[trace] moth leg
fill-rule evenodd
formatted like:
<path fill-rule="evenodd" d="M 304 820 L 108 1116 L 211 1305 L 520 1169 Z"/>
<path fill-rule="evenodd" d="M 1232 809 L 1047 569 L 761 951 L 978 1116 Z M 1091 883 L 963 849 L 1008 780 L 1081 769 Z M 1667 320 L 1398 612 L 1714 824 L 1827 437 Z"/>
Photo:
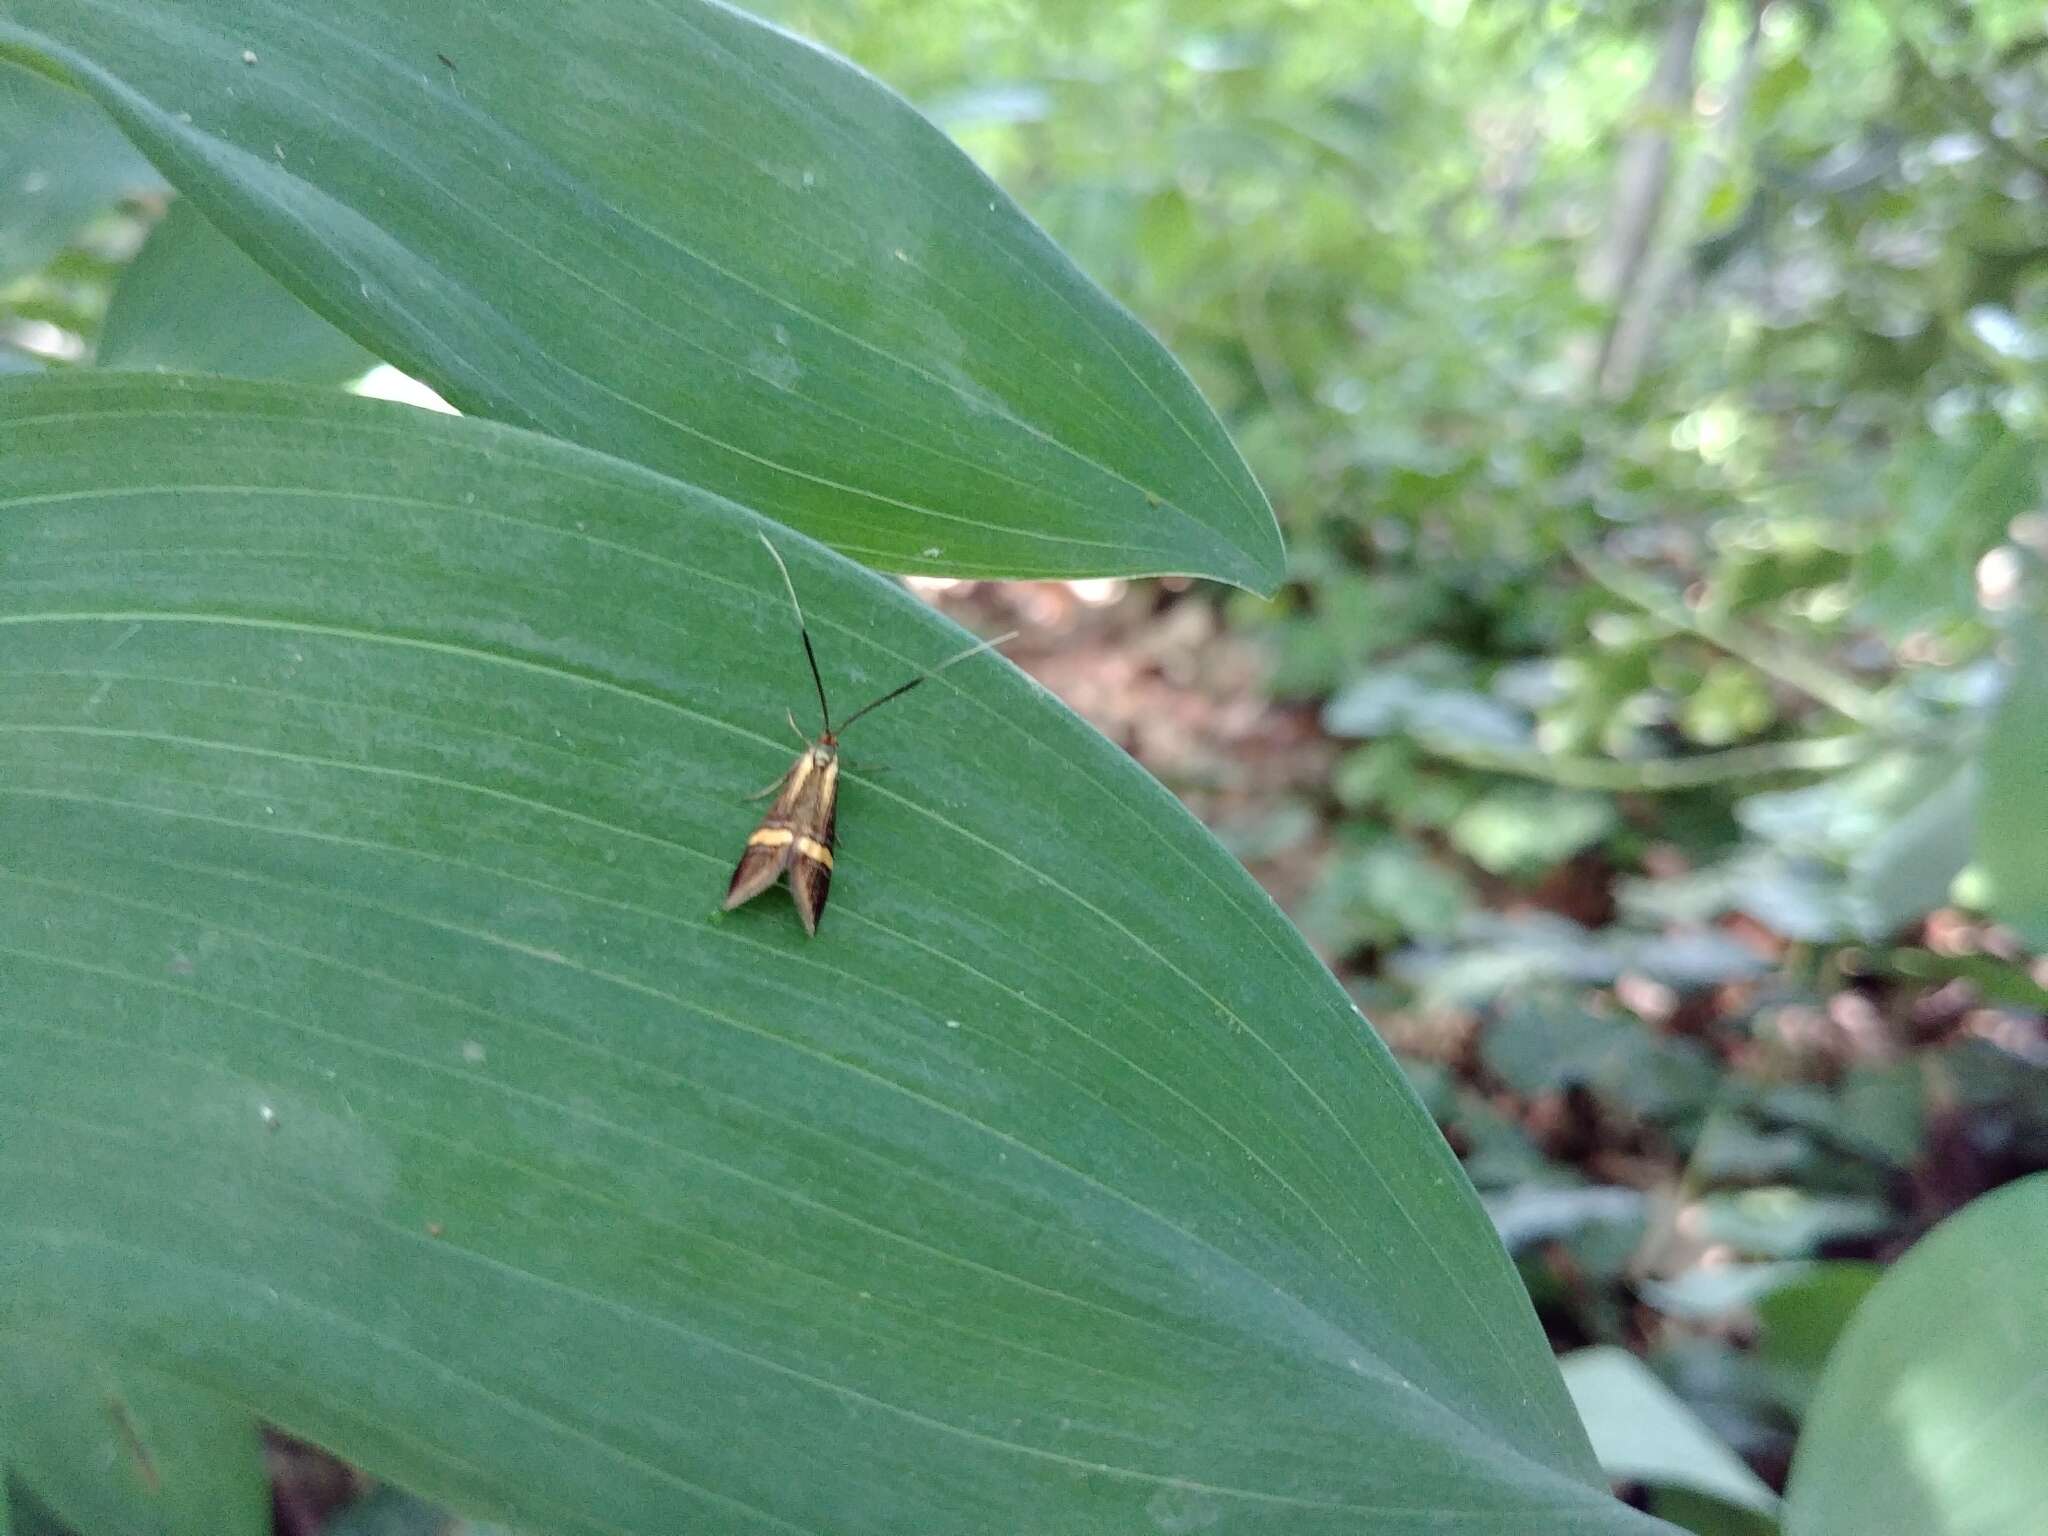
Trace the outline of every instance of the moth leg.
<path fill-rule="evenodd" d="M 788 724 L 802 746 L 809 748 L 810 740 L 795 720 L 793 709 L 787 709 L 786 714 Z"/>
<path fill-rule="evenodd" d="M 757 791 L 746 795 L 742 797 L 744 801 L 753 802 L 763 799 L 780 789 L 787 779 L 786 774 Z"/>

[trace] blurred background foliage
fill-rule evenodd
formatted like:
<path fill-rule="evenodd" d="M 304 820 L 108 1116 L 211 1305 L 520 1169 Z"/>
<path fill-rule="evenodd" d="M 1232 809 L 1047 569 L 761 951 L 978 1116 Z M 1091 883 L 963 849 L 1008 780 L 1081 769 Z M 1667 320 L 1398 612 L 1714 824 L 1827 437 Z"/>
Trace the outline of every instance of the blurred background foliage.
<path fill-rule="evenodd" d="M 1589 1417 L 1659 1441 L 1609 1456 L 1656 1508 L 1702 1532 L 1767 1530 L 1822 1359 L 1874 1277 L 1933 1221 L 2048 1160 L 2048 601 L 2048 28 L 2038 3 L 1313 0 L 788 0 L 753 7 L 861 62 L 909 96 L 987 166 L 1081 263 L 1160 333 L 1223 414 L 1272 499 L 1291 547 L 1290 580 L 1275 602 L 1182 582 L 927 589 L 941 603 L 1008 609 L 1036 622 L 1022 659 L 1181 792 L 1274 891 L 1398 1049 L 1521 1263 Z M 83 101 L 0 61 L 0 369 L 158 365 L 341 381 L 370 363 L 225 245 Z"/>

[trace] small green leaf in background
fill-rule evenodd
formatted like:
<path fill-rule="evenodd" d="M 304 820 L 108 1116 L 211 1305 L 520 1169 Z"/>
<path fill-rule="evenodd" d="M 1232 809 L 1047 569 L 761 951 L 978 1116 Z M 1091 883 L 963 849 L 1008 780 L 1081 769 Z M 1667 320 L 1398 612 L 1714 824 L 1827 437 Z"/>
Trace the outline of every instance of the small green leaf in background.
<path fill-rule="evenodd" d="M 64 248 L 88 221 L 123 197 L 162 189 L 162 179 L 92 99 L 4 57 L 0 57 L 0 210 L 0 285 L 35 270 Z"/>
<path fill-rule="evenodd" d="M 1775 1395 L 1796 1415 L 1805 1415 L 1835 1342 L 1883 1271 L 1876 1264 L 1832 1260 L 1800 1267 L 1800 1271 L 1759 1299 L 1756 1310 L 1760 1326 L 1757 1354 Z"/>
<path fill-rule="evenodd" d="M 2043 1277 L 2048 1274 L 2048 1175 L 2035 1175 L 1977 1200 L 1927 1234 L 1885 1274 L 1853 1316 L 1828 1361 L 1792 1465 L 1785 1510 L 1786 1536 L 1868 1536 L 1874 1532 L 1910 1532 L 1917 1536 L 2012 1536 L 2037 1529 L 2048 1504 L 2048 1455 L 2043 1454 L 2043 1425 L 2048 1422 L 2048 1330 L 2042 1323 Z"/>
<path fill-rule="evenodd" d="M 1479 690 L 1436 679 L 1432 674 L 1435 657 L 1427 654 L 1405 668 L 1382 667 L 1340 691 L 1323 709 L 1324 728 L 1336 736 L 1363 737 L 1404 733 L 1434 741 L 1501 747 L 1521 746 L 1528 739 L 1528 722 L 1513 709 Z"/>
<path fill-rule="evenodd" d="M 1963 425 L 1952 438 L 1915 437 L 1903 444 L 1886 486 L 1901 511 L 1886 539 L 1868 553 L 1862 574 L 1869 616 L 1898 635 L 1976 609 L 1972 587 L 1977 561 L 2004 536 L 2012 519 L 2037 505 L 2041 483 L 2039 444 L 1991 416 L 1980 416 Z"/>
<path fill-rule="evenodd" d="M 1566 1242 L 1579 1251 L 1598 1252 L 1601 1272 L 1618 1272 L 1640 1241 L 1650 1214 L 1650 1203 L 1641 1192 L 1612 1185 L 1517 1183 L 1500 1194 L 1486 1196 L 1485 1205 L 1503 1241 L 1515 1254 L 1539 1243 Z"/>
<path fill-rule="evenodd" d="M 1849 906 L 1864 937 L 1883 940 L 1926 912 L 1945 905 L 1954 882 L 1970 857 L 1972 824 L 1977 814 L 1979 767 L 1974 760 L 1958 757 L 1871 840 L 1852 855 L 1846 868 Z"/>
<path fill-rule="evenodd" d="M 1236 862 L 1129 758 L 994 656 L 951 671 L 851 737 L 832 906 L 813 940 L 782 899 L 716 912 L 753 809 L 741 797 L 788 764 L 782 712 L 810 687 L 758 518 L 642 469 L 502 425 L 276 385 L 83 370 L 0 387 L 7 562 L 0 564 L 0 990 L 0 1227 L 9 1257 L 0 1321 L 57 1314 L 126 1357 L 244 1402 L 268 1422 L 447 1506 L 546 1530 L 1119 1533 L 1145 1528 L 1420 1535 L 1452 1507 L 1503 1529 L 1648 1530 L 1606 1493 L 1514 1271 L 1444 1142 L 1348 998 Z M 858 699 L 959 648 L 961 632 L 893 583 L 780 533 L 830 687 Z"/>
<path fill-rule="evenodd" d="M 1808 1258 L 1829 1241 L 1872 1236 L 1893 1225 L 1897 1218 L 1885 1202 L 1875 1198 L 1821 1195 L 1788 1184 L 1710 1194 L 1696 1204 L 1701 1240 L 1725 1244 L 1744 1254 L 1773 1259 Z"/>
<path fill-rule="evenodd" d="M 1364 838 L 1342 848 L 1330 862 L 1302 905 L 1300 920 L 1304 931 L 1326 954 L 1339 955 L 1367 945 L 1386 942 L 1402 934 L 1449 935 L 1472 902 L 1464 877 L 1431 858 L 1426 851 L 1401 837 Z"/>
<path fill-rule="evenodd" d="M 1611 834 L 1620 822 L 1612 797 L 1528 784 L 1510 784 L 1490 791 L 1454 817 L 1447 832 L 1454 846 L 1481 867 L 1495 874 L 1528 876 L 1545 871 Z"/>
<path fill-rule="evenodd" d="M 1837 1139 L 1847 1147 L 1903 1170 L 1910 1168 L 1925 1146 L 1927 1117 L 1925 1069 L 1919 1062 L 1909 1060 L 1883 1064 L 1859 1064 L 1848 1069 L 1837 1090 Z"/>
<path fill-rule="evenodd" d="M 1559 1364 L 1604 1471 L 1613 1479 L 1687 1488 L 1754 1511 L 1770 1513 L 1779 1502 L 1768 1486 L 1637 1357 L 1618 1347 L 1598 1346 L 1567 1354 Z"/>
<path fill-rule="evenodd" d="M 1724 746 L 1750 738 L 1765 729 L 1775 716 L 1775 706 L 1766 682 L 1750 665 L 1724 660 L 1709 667 L 1697 686 L 1687 694 L 1679 718 L 1686 738 L 1703 746 Z"/>
<path fill-rule="evenodd" d="M 127 1360 L 117 1361 L 68 1339 L 0 1331 L 0 1446 L 9 1447 L 11 1473 L 83 1536 L 269 1536 L 271 1491 L 258 1426 L 246 1408 Z"/>
<path fill-rule="evenodd" d="M 1662 1119 L 1703 1106 L 1715 1092 L 1718 1077 L 1711 1061 L 1695 1042 L 1656 1035 L 1635 1018 L 1591 1011 L 1576 999 L 1552 994 L 1513 1004 L 1487 1026 L 1481 1042 L 1485 1064 L 1519 1094 L 1535 1095 L 1581 1084 L 1616 1106 L 1639 1116 Z"/>
<path fill-rule="evenodd" d="M 572 7 L 365 1 L 310 14 L 265 0 L 13 0 L 0 23 L 0 41 L 42 57 L 99 99 L 207 217 L 306 304 L 461 409 L 594 447 L 728 496 L 880 567 L 954 575 L 1067 576 L 1186 572 L 1268 591 L 1281 579 L 1282 549 L 1272 513 L 1223 429 L 1166 350 L 1080 271 L 945 137 L 872 77 L 743 13 L 707 1 L 590 0 Z"/>
<path fill-rule="evenodd" d="M 153 230 L 116 287 L 104 321 L 96 358 L 101 367 L 193 372 L 316 383 L 341 383 L 361 377 L 378 360 L 315 314 L 215 230 L 191 201 L 179 198 Z"/>
<path fill-rule="evenodd" d="M 1613 925 L 1595 931 L 1545 911 L 1508 915 L 1467 907 L 1458 914 L 1455 948 L 1435 949 L 1420 946 L 1397 957 L 1397 972 L 1421 985 L 1424 998 L 1435 1006 L 1485 1006 L 1499 999 L 1525 997 L 1570 984 L 1605 984 L 1630 971 L 1683 990 L 1753 976 L 1762 967 L 1755 953 L 1727 935 L 1708 929 L 1650 934 Z"/>
<path fill-rule="evenodd" d="M 1650 1278 L 1638 1282 L 1643 1299 L 1669 1316 L 1701 1321 L 1716 1320 L 1734 1312 L 1749 1310 L 1770 1293 L 1810 1272 L 1815 1265 L 1802 1261 L 1695 1266 L 1668 1280 Z"/>
<path fill-rule="evenodd" d="M 1797 1130 L 1763 1130 L 1744 1114 L 1730 1111 L 1712 1113 L 1705 1121 L 1687 1159 L 1687 1168 L 1694 1179 L 1707 1186 L 1725 1182 L 1746 1183 L 1777 1180 L 1800 1174 L 1811 1167 L 1818 1153 L 1813 1138 Z M 1724 1275 L 1740 1267 L 1723 1265 L 1703 1273 Z"/>
<path fill-rule="evenodd" d="M 2014 658 L 2006 693 L 1997 708 L 1982 760 L 1983 784 L 1977 819 L 1976 855 L 1989 883 L 1991 909 L 2034 950 L 2048 949 L 2048 785 L 2048 619 L 2037 619 L 2015 635 Z"/>

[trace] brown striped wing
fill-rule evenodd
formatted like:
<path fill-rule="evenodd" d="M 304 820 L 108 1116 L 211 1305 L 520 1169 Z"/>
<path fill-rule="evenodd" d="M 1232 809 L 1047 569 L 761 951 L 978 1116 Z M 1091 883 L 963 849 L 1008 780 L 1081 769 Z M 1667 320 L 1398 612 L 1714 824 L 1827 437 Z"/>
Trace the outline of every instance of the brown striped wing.
<path fill-rule="evenodd" d="M 808 934 L 815 932 L 829 886 L 831 863 L 831 845 L 836 809 L 837 759 L 811 747 L 797 759 L 780 785 L 773 805 L 750 836 L 722 904 L 727 911 L 755 898 L 789 869 L 792 893 Z"/>
<path fill-rule="evenodd" d="M 828 897 L 834 865 L 837 763 L 833 761 L 827 764 L 817 786 L 821 815 L 815 831 L 796 840 L 789 868 L 789 883 L 792 896 L 808 934 L 815 935 Z"/>
<path fill-rule="evenodd" d="M 749 838 L 733 875 L 721 907 L 727 912 L 753 899 L 774 883 L 787 865 L 795 837 L 789 821 L 798 796 L 814 768 L 809 750 L 796 759 L 778 787 L 775 801 Z"/>

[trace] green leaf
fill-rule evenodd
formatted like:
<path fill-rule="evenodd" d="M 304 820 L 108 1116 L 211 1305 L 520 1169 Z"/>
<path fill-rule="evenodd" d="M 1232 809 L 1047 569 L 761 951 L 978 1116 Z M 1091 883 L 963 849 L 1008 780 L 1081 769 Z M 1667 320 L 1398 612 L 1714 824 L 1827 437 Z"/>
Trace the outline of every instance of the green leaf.
<path fill-rule="evenodd" d="M 190 201 L 179 199 L 154 229 L 116 287 L 103 325 L 96 361 L 108 368 L 166 370 L 327 383 L 358 379 L 378 360 L 311 311 L 218 233 Z"/>
<path fill-rule="evenodd" d="M 1637 1284 L 1643 1299 L 1667 1315 L 1693 1321 L 1713 1321 L 1752 1308 L 1773 1292 L 1811 1272 L 1817 1266 L 1809 1261 L 1719 1265 L 1690 1267 L 1667 1281 L 1647 1277 Z"/>
<path fill-rule="evenodd" d="M 162 180 L 101 109 L 86 96 L 0 56 L 0 284 L 40 268 L 65 247 L 87 222 L 113 205 L 124 194 L 159 189 Z"/>
<path fill-rule="evenodd" d="M 1774 1493 L 1703 1421 L 1636 1357 L 1620 1347 L 1602 1346 L 1577 1351 L 1561 1360 L 1563 1374 L 1605 1471 L 1614 1479 L 1693 1489 L 1750 1510 L 1769 1512 L 1778 1505 Z"/>
<path fill-rule="evenodd" d="M 1528 738 L 1528 722 L 1512 708 L 1476 690 L 1436 685 L 1413 671 L 1386 670 L 1352 683 L 1331 700 L 1322 713 L 1324 728 L 1337 736 L 1374 736 L 1403 732 L 1437 742 L 1506 746 L 1521 746 Z"/>
<path fill-rule="evenodd" d="M 0 386 L 0 622 L 10 686 L 0 692 L 0 1227 L 9 1261 L 0 1314 L 53 1315 L 438 1502 L 551 1531 L 1425 1532 L 1449 1508 L 1476 1531 L 1647 1529 L 1606 1495 L 1515 1275 L 1442 1139 L 1346 996 L 1232 859 L 1131 760 L 995 657 L 964 664 L 853 731 L 832 905 L 810 941 L 781 897 L 715 913 L 755 809 L 739 799 L 788 764 L 784 710 L 809 684 L 757 518 L 634 467 L 515 430 L 331 394 L 159 376 L 90 374 Z M 779 537 L 841 708 L 959 647 L 961 632 L 895 586 L 786 533 Z"/>
<path fill-rule="evenodd" d="M 1709 747 L 1730 745 L 1757 735 L 1770 725 L 1776 714 L 1776 704 L 1762 676 L 1748 664 L 1727 659 L 1710 666 L 1695 688 L 1685 695 L 1679 711 L 1679 723 L 1688 740 Z"/>
<path fill-rule="evenodd" d="M 1491 790 L 1453 819 L 1448 832 L 1454 847 L 1492 874 L 1528 876 L 1546 871 L 1611 833 L 1620 822 L 1613 798 L 1537 785 L 1511 784 Z"/>
<path fill-rule="evenodd" d="M 1820 1153 L 1812 1137 L 1796 1129 L 1767 1131 L 1759 1127 L 1745 1115 L 1718 1109 L 1707 1116 L 1686 1163 L 1694 1183 L 1705 1188 L 1724 1183 L 1753 1183 L 1784 1180 L 1809 1173 Z M 1740 1266 L 1720 1265 L 1715 1272 L 1726 1275 Z"/>
<path fill-rule="evenodd" d="M 1861 1197 L 1816 1195 L 1790 1186 L 1776 1185 L 1746 1190 L 1711 1194 L 1694 1207 L 1701 1241 L 1725 1244 L 1742 1252 L 1768 1258 L 1793 1259 L 1809 1257 L 1828 1241 L 1869 1236 L 1887 1229 L 1896 1219 L 1890 1207 L 1881 1200 Z"/>
<path fill-rule="evenodd" d="M 1681 875 L 1620 881 L 1619 892 L 1622 911 L 1636 921 L 1651 923 L 1698 923 L 1730 911 L 1743 911 L 1786 938 L 1814 942 L 1847 937 L 1853 930 L 1848 899 L 1834 873 L 1810 858 L 1785 854 L 1771 846 L 1753 846 L 1726 860 Z"/>
<path fill-rule="evenodd" d="M 1823 1368 L 1843 1328 L 1883 1272 L 1876 1264 L 1848 1261 L 1816 1263 L 1760 1299 L 1757 1310 L 1762 1330 L 1757 1352 L 1774 1392 L 1796 1414 L 1805 1414 L 1822 1376 Z"/>
<path fill-rule="evenodd" d="M 1388 942 L 1407 934 L 1439 936 L 1449 933 L 1473 898 L 1459 874 L 1434 862 L 1418 845 L 1399 837 L 1383 837 L 1360 845 L 1340 847 L 1331 857 L 1301 907 L 1302 928 L 1328 954 L 1344 954 L 1369 944 Z"/>
<path fill-rule="evenodd" d="M 1483 1032 L 1482 1051 L 1486 1065 L 1519 1094 L 1536 1095 L 1580 1084 L 1630 1112 L 1652 1118 L 1668 1118 L 1699 1108 L 1711 1099 L 1718 1083 L 1715 1066 L 1693 1041 L 1657 1036 L 1635 1019 L 1593 1012 L 1571 997 L 1538 995 L 1511 1006 Z"/>
<path fill-rule="evenodd" d="M 2040 1325 L 2042 1275 L 2048 1272 L 2048 1176 L 2037 1175 L 1977 1200 L 1931 1232 L 1886 1273 L 1853 1316 L 1825 1369 L 1791 1469 L 1785 1520 L 1786 1536 L 1837 1536 L 1893 1529 L 1933 1536 L 2013 1536 L 2034 1529 L 2048 1501 L 2048 1459 L 2041 1455 L 2044 1385 L 2048 1385 L 2048 1333 Z"/>
<path fill-rule="evenodd" d="M 1619 1279 L 1619 1270 L 1639 1244 L 1648 1219 L 1647 1202 L 1639 1191 L 1615 1186 L 1540 1183 L 1524 1179 L 1502 1194 L 1485 1198 L 1489 1214 L 1509 1251 L 1519 1253 L 1539 1243 L 1581 1243 L 1609 1258 L 1599 1269 L 1603 1277 Z M 1556 1177 L 1554 1170 L 1537 1170 L 1538 1177 Z"/>
<path fill-rule="evenodd" d="M 1862 570 L 1867 614 L 1895 635 L 1975 611 L 1972 585 L 1977 561 L 2003 537 L 2011 520 L 2037 504 L 2041 483 L 2039 447 L 2028 435 L 2011 431 L 1994 416 L 1971 419 L 1952 439 L 1929 437 L 1905 442 L 1887 476 L 1889 498 L 1900 510 L 1887 538 L 1868 553 Z"/>
<path fill-rule="evenodd" d="M 1478 1189 L 1503 1189 L 1512 1200 L 1524 1185 L 1536 1186 L 1556 1177 L 1556 1170 L 1518 1122 L 1502 1114 L 1485 1097 L 1470 1089 L 1458 1093 L 1454 1113 L 1444 1118 L 1453 1123 L 1467 1150 L 1463 1161 L 1466 1172 Z M 1556 1222 L 1572 1218 L 1626 1220 L 1630 1214 L 1613 1207 L 1597 1212 L 1559 1212 L 1556 1206 L 1537 1198 L 1537 1219 L 1521 1225 L 1524 1233 L 1557 1231 Z M 1505 1224 L 1498 1208 L 1489 1202 L 1490 1215 L 1498 1228 Z M 1502 1234 L 1512 1248 L 1520 1234 Z M 1519 1221 L 1527 1207 L 1507 1213 Z"/>
<path fill-rule="evenodd" d="M 2000 920 L 2012 926 L 2032 950 L 2048 949 L 2048 769 L 2048 625 L 2048 618 L 2027 626 L 2017 638 L 2015 660 L 2004 698 L 2000 702 L 1982 753 L 1982 787 L 1976 826 L 1976 855 L 1991 886 L 1991 908 Z"/>
<path fill-rule="evenodd" d="M 1898 819 L 1852 855 L 1847 866 L 1847 893 L 1850 909 L 1864 935 L 1882 939 L 1945 903 L 1951 886 L 1969 859 L 1978 795 L 1978 764 L 1961 758 L 1925 789 L 1923 797 L 1900 809 Z"/>
<path fill-rule="evenodd" d="M 1881 1065 L 1861 1064 L 1850 1067 L 1840 1083 L 1836 1135 L 1841 1144 L 1887 1162 L 1903 1172 L 1911 1169 L 1920 1157 L 1925 1143 L 1927 1114 L 1926 1069 L 1922 1063 L 1910 1060 Z"/>
<path fill-rule="evenodd" d="M 1003 193 L 901 99 L 837 58 L 710 0 L 452 7 L 370 0 L 311 16 L 273 0 L 14 0 L 0 40 L 37 54 L 93 92 L 215 225 L 325 318 L 468 413 L 539 429 L 703 485 L 886 569 L 972 575 L 1045 576 L 1190 572 L 1268 592 L 1282 576 L 1280 536 L 1266 502 L 1219 424 L 1162 346 L 1070 263 Z"/>
<path fill-rule="evenodd" d="M 114 1362 L 68 1338 L 0 1332 L 0 1439 L 11 1445 L 13 1470 L 69 1527 L 93 1536 L 268 1536 L 271 1526 L 270 1489 L 258 1427 L 248 1410 L 200 1388 L 158 1374 L 131 1361 Z"/>
<path fill-rule="evenodd" d="M 1889 751 L 1810 786 L 1749 796 L 1737 808 L 1738 819 L 1792 868 L 1808 858 L 1839 862 L 1845 873 L 1841 894 L 1843 914 L 1862 937 L 1879 940 L 1944 902 L 1955 878 L 1969 858 L 1973 809 L 1978 800 L 1979 766 L 1973 753 L 1951 746 L 1942 750 Z M 1824 914 L 1817 912 L 1801 926 L 1824 931 Z M 1752 865 L 1747 871 L 1732 866 L 1730 875 L 1761 873 Z"/>

